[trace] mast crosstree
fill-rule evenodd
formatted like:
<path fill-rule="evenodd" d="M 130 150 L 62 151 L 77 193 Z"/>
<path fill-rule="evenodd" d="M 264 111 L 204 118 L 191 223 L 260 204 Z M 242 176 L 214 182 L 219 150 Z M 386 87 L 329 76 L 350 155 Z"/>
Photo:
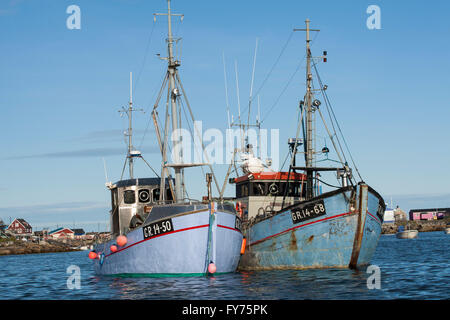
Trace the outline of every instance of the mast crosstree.
<path fill-rule="evenodd" d="M 168 48 L 168 56 L 159 59 L 167 60 L 168 64 L 167 72 L 158 96 L 153 108 L 152 115 L 162 156 L 161 177 L 161 190 L 164 190 L 165 180 L 169 175 L 168 168 L 173 168 L 175 172 L 175 202 L 182 203 L 185 198 L 184 175 L 184 168 L 209 165 L 217 190 L 219 189 L 216 177 L 210 164 L 206 153 L 204 153 L 206 163 L 183 163 L 183 150 L 182 146 L 181 123 L 180 96 L 183 96 L 187 106 L 191 120 L 194 122 L 195 120 L 178 72 L 178 68 L 181 62 L 174 57 L 174 43 L 179 40 L 174 38 L 172 32 L 172 16 L 178 16 L 184 18 L 184 14 L 176 14 L 171 12 L 170 0 L 168 0 L 168 13 L 155 13 L 154 16 L 168 16 L 168 36 L 167 40 Z M 157 110 L 163 91 L 167 84 L 167 93 L 166 114 L 163 137 L 162 138 L 157 119 Z M 168 131 L 169 125 L 169 121 L 171 122 L 172 132 L 171 136 L 172 146 L 172 155 L 173 163 L 168 164 L 167 153 L 169 133 Z M 166 196 L 162 191 L 160 200 L 164 201 Z M 199 131 L 195 133 L 200 136 L 200 142 L 202 140 Z M 203 153 L 205 148 L 202 142 L 202 147 Z M 199 129 L 194 126 L 197 131 Z"/>

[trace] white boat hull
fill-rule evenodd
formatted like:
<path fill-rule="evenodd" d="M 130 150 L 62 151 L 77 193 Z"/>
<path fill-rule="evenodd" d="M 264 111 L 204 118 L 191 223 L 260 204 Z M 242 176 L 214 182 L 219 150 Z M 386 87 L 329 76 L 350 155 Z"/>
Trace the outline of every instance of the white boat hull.
<path fill-rule="evenodd" d="M 116 245 L 116 239 L 98 245 L 94 248 L 101 258 L 93 260 L 96 274 L 135 277 L 192 276 L 207 275 L 208 265 L 208 246 L 212 247 L 210 259 L 217 267 L 217 273 L 227 273 L 236 271 L 240 257 L 240 251 L 242 243 L 242 234 L 240 230 L 235 228 L 237 217 L 233 214 L 219 210 L 215 211 L 213 221 L 209 230 L 210 218 L 210 210 L 203 211 L 172 217 L 173 225 L 173 230 L 162 234 L 144 238 L 143 226 L 132 231 L 127 234 L 127 244 L 114 253 L 110 248 L 112 244 Z M 211 234 L 211 244 L 208 243 L 210 230 Z"/>
<path fill-rule="evenodd" d="M 398 232 L 396 235 L 397 238 L 402 239 L 412 239 L 417 237 L 418 235 L 418 231 L 416 230 L 405 230 L 407 231 Z"/>

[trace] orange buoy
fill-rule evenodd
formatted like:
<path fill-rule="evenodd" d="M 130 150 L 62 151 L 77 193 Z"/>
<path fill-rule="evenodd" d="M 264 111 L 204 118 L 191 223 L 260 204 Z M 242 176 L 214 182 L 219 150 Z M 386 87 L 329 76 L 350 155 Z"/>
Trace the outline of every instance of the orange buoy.
<path fill-rule="evenodd" d="M 96 259 L 97 257 L 97 253 L 93 251 L 91 251 L 88 256 L 89 256 L 90 259 Z"/>
<path fill-rule="evenodd" d="M 114 252 L 112 253 L 117 252 L 118 249 L 116 245 L 111 245 L 110 248 L 111 252 Z"/>
<path fill-rule="evenodd" d="M 212 274 L 214 274 L 216 272 L 216 268 L 215 264 L 211 262 L 208 267 L 208 272 Z"/>
<path fill-rule="evenodd" d="M 246 238 L 244 237 L 242 241 L 240 254 L 244 254 L 245 253 L 246 243 Z"/>
<path fill-rule="evenodd" d="M 124 246 L 127 242 L 127 237 L 123 235 L 119 235 L 121 236 L 118 236 L 116 240 L 117 240 L 117 244 L 120 246 Z"/>

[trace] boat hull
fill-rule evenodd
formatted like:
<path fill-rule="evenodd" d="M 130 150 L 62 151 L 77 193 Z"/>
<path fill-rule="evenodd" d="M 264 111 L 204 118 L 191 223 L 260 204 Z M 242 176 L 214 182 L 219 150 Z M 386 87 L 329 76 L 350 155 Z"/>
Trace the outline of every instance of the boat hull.
<path fill-rule="evenodd" d="M 412 239 L 417 237 L 418 235 L 418 230 L 404 230 L 406 231 L 398 232 L 396 233 L 396 237 L 399 239 Z"/>
<path fill-rule="evenodd" d="M 205 275 L 210 261 L 216 265 L 216 273 L 227 273 L 235 271 L 239 262 L 242 239 L 242 232 L 236 228 L 236 216 L 228 212 L 215 211 L 213 220 L 210 216 L 210 211 L 202 211 L 193 213 L 178 215 L 171 218 L 173 226 L 173 231 L 150 237 L 144 239 L 144 229 L 145 225 L 127 233 L 127 244 L 120 248 L 115 252 L 111 252 L 110 246 L 117 241 L 112 240 L 104 244 L 96 245 L 95 250 L 100 253 L 100 258 L 94 260 L 95 273 L 102 275 L 133 276 L 174 276 Z"/>
<path fill-rule="evenodd" d="M 372 189 L 366 185 L 363 189 L 360 184 L 355 189 L 347 188 L 324 194 L 319 197 L 313 198 L 309 202 L 323 201 L 326 213 L 314 218 L 295 223 L 292 217 L 295 208 L 284 211 L 267 219 L 256 223 L 244 230 L 247 243 L 246 252 L 241 258 L 239 269 L 244 270 L 289 269 L 324 268 L 339 268 L 356 267 L 369 264 L 374 253 L 381 233 L 381 225 L 385 208 L 383 199 Z"/>
<path fill-rule="evenodd" d="M 448 227 L 444 229 L 444 231 L 446 234 L 450 234 L 450 227 Z"/>

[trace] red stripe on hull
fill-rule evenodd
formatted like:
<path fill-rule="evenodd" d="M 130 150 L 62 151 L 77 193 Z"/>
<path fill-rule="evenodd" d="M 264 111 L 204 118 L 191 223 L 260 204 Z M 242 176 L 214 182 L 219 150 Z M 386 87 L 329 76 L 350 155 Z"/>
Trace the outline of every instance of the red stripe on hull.
<path fill-rule="evenodd" d="M 207 224 L 203 225 L 185 228 L 178 230 L 176 230 L 162 234 L 153 236 L 146 239 L 141 240 L 130 245 L 126 247 L 122 248 L 115 252 L 107 255 L 105 255 L 105 258 L 113 254 L 120 252 L 129 248 L 133 246 L 152 239 L 163 236 L 176 233 L 195 229 L 207 227 L 210 225 L 209 224 Z M 234 228 L 229 227 L 222 225 L 218 225 L 218 227 L 224 228 L 240 232 L 240 231 Z"/>
<path fill-rule="evenodd" d="M 130 245 L 126 247 L 122 248 L 115 252 L 107 255 L 104 256 L 107 257 L 113 254 L 115 254 L 127 249 L 133 246 L 152 239 L 163 236 L 175 233 L 191 230 L 201 228 L 207 227 L 210 225 L 208 224 L 204 225 L 203 225 L 185 228 L 177 230 L 176 230 L 162 234 L 153 236 L 146 239 L 141 240 Z"/>
<path fill-rule="evenodd" d="M 297 226 L 290 228 L 275 234 L 256 241 L 250 244 L 250 246 L 260 243 L 271 238 L 288 232 L 295 229 L 300 228 L 305 226 L 314 224 L 320 222 L 335 218 L 343 216 L 352 214 L 352 212 L 349 212 L 345 213 L 329 217 L 321 219 L 311 222 L 307 223 Z"/>
<path fill-rule="evenodd" d="M 230 227 L 222 225 L 216 225 L 219 227 L 229 229 L 234 231 L 241 232 L 241 231 L 235 228 Z"/>
<path fill-rule="evenodd" d="M 379 219 L 373 215 L 371 213 L 367 212 L 369 215 L 371 217 L 375 220 L 381 225 L 381 223 Z"/>

